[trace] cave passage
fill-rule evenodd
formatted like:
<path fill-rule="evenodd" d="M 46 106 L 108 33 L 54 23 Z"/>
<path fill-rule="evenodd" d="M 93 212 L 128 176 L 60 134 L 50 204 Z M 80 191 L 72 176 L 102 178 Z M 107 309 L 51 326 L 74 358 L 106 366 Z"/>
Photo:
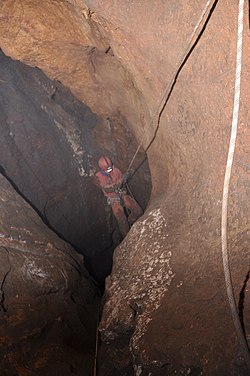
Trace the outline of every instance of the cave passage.
<path fill-rule="evenodd" d="M 86 268 L 102 288 L 105 278 L 111 272 L 113 251 L 121 239 L 116 221 L 101 191 L 92 182 L 98 167 L 98 160 L 101 155 L 108 155 L 121 170 L 125 172 L 137 148 L 137 143 L 131 132 L 115 117 L 102 118 L 91 112 L 89 108 L 75 98 L 60 82 L 52 81 L 44 75 L 42 71 L 12 60 L 0 52 L 0 75 L 3 79 L 0 86 L 0 114 L 1 128 L 0 150 L 1 170 L 15 188 L 32 206 L 39 214 L 43 221 L 61 237 L 71 244 L 80 253 L 84 255 Z M 150 173 L 145 153 L 140 151 L 133 166 L 135 172 L 129 182 L 131 192 L 141 207 L 145 209 L 149 199 L 151 188 Z"/>
<path fill-rule="evenodd" d="M 65 0 L 57 1 L 5 0 L 0 3 L 0 70 L 0 338 L 0 375 L 7 376 L 83 376 L 138 375 L 142 376 L 199 375 L 250 375 L 232 318 L 228 296 L 229 283 L 225 283 L 223 243 L 226 239 L 232 285 L 246 339 L 250 336 L 250 315 L 249 292 L 246 284 L 249 273 L 250 216 L 249 185 L 250 158 L 249 139 L 249 57 L 245 51 L 250 37 L 247 23 L 249 2 L 240 1 L 155 1 L 135 1 Z M 129 183 L 133 195 L 145 212 L 122 242 L 114 216 L 102 192 L 93 182 L 101 155 L 109 156 L 122 173 L 126 171 L 139 144 L 145 147 L 138 154 L 133 166 L 135 172 Z M 228 147 L 232 140 L 230 125 L 238 123 L 232 134 L 237 130 L 229 185 L 224 189 L 226 184 Z M 227 219 L 227 236 L 223 237 L 223 217 Z M 234 102 L 234 88 L 241 93 Z M 228 207 L 225 211 L 225 190 Z M 234 112 L 237 106 L 237 120 Z"/>

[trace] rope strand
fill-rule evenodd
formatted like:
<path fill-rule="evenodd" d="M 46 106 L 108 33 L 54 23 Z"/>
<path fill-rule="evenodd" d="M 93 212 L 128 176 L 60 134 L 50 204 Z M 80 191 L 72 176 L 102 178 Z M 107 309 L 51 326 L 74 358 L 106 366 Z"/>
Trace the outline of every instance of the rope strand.
<path fill-rule="evenodd" d="M 169 98 L 175 82 L 186 60 L 199 38 L 204 25 L 206 24 L 209 17 L 209 13 L 211 9 L 215 6 L 218 0 L 215 0 L 212 4 L 212 0 L 208 0 L 205 5 L 199 18 L 198 22 L 197 22 L 189 39 L 187 47 L 184 52 L 181 56 L 179 62 L 175 71 L 174 72 L 161 97 L 158 105 L 153 115 L 149 124 L 148 128 L 150 128 L 152 124 L 156 123 L 153 136 L 148 144 L 145 149 L 146 152 L 153 142 L 156 136 L 159 126 L 160 118 L 163 111 Z M 127 172 L 130 170 L 139 151 L 142 146 L 146 136 L 145 132 L 144 135 L 128 167 Z M 205 20 L 206 13 L 208 15 Z"/>
<path fill-rule="evenodd" d="M 238 33 L 237 46 L 236 67 L 235 86 L 234 103 L 231 133 L 229 148 L 225 173 L 223 191 L 221 225 L 221 237 L 222 255 L 226 288 L 227 294 L 232 316 L 238 339 L 241 346 L 247 367 L 250 369 L 250 355 L 248 345 L 241 324 L 238 311 L 235 300 L 232 284 L 227 243 L 227 227 L 228 205 L 228 197 L 231 174 L 236 141 L 237 133 L 239 109 L 240 92 L 242 57 L 243 22 L 244 0 L 239 0 L 238 21 Z"/>

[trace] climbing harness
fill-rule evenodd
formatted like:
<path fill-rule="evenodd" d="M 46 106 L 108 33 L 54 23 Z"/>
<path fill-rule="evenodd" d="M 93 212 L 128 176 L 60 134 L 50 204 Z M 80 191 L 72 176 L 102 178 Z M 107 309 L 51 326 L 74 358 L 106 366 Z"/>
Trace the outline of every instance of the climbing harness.
<path fill-rule="evenodd" d="M 123 208 L 125 214 L 128 220 L 129 214 L 129 212 L 127 207 L 126 206 L 123 198 L 127 193 L 127 192 L 123 185 L 121 188 L 117 188 L 114 192 L 116 193 L 116 196 L 114 197 L 108 197 L 107 200 L 108 205 L 112 206 L 114 203 L 119 202 Z"/>
<path fill-rule="evenodd" d="M 123 204 L 123 196 L 126 195 L 127 192 L 126 191 L 124 188 L 117 188 L 119 189 L 115 189 L 114 191 L 116 195 L 117 196 L 111 196 L 107 197 L 107 201 L 108 205 L 112 206 L 114 203 L 118 202 L 122 204 Z"/>
<path fill-rule="evenodd" d="M 118 202 L 120 202 L 120 197 L 118 196 L 114 196 L 116 197 L 108 197 L 107 200 L 108 205 L 111 206 L 115 203 Z"/>
<path fill-rule="evenodd" d="M 127 193 L 125 189 L 126 188 L 121 187 L 123 188 L 119 188 L 115 190 L 115 192 L 118 196 L 122 197 L 121 196 L 126 194 Z"/>
<path fill-rule="evenodd" d="M 229 147 L 223 187 L 222 211 L 221 224 L 221 235 L 222 255 L 225 279 L 227 295 L 237 336 L 243 352 L 246 364 L 250 372 L 250 354 L 248 346 L 240 320 L 239 315 L 234 296 L 229 262 L 227 242 L 227 223 L 228 201 L 228 196 L 232 166 L 235 148 L 237 133 L 239 109 L 241 75 L 242 59 L 243 24 L 244 8 L 244 0 L 239 0 L 238 17 L 238 33 L 237 46 L 236 69 L 234 103 L 232 123 L 231 130 L 231 134 Z"/>
<path fill-rule="evenodd" d="M 185 50 L 180 59 L 176 69 L 173 74 L 168 84 L 161 97 L 158 105 L 152 117 L 148 127 L 149 129 L 152 125 L 157 124 L 153 127 L 154 131 L 153 136 L 145 148 L 145 152 L 147 152 L 154 140 L 157 134 L 159 128 L 161 116 L 170 97 L 172 90 L 181 70 L 200 37 L 211 15 L 212 11 L 215 7 L 218 1 L 219 0 L 208 0 L 205 5 L 203 9 L 200 17 L 189 39 L 187 48 Z M 145 132 L 144 135 L 130 163 L 126 173 L 130 170 L 138 153 L 144 142 L 146 136 Z M 208 13 L 208 15 L 205 19 L 205 17 Z"/>

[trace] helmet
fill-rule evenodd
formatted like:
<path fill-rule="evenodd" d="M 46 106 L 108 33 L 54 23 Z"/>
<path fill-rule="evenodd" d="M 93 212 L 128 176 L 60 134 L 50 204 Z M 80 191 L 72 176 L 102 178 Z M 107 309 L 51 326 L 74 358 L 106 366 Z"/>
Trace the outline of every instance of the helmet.
<path fill-rule="evenodd" d="M 113 170 L 113 166 L 112 162 L 108 157 L 104 156 L 103 156 L 99 159 L 98 164 L 101 170 L 105 171 L 110 172 Z"/>

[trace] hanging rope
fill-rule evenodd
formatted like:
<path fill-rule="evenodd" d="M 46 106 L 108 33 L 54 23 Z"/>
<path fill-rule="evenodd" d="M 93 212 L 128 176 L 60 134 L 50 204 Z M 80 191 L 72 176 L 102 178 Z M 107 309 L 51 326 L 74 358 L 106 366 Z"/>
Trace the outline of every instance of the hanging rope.
<path fill-rule="evenodd" d="M 236 72 L 235 87 L 234 106 L 232 124 L 230 143 L 224 181 L 222 207 L 221 232 L 221 237 L 223 264 L 227 294 L 235 327 L 238 339 L 244 354 L 245 361 L 250 371 L 250 355 L 248 345 L 241 325 L 233 291 L 228 257 L 227 240 L 227 222 L 228 200 L 228 194 L 236 139 L 237 133 L 240 92 L 240 85 L 242 58 L 243 21 L 244 7 L 244 0 L 239 0 L 238 21 L 237 57 L 236 60 Z M 153 136 L 145 149 L 146 152 L 151 145 L 155 138 L 159 127 L 160 118 L 170 96 L 175 82 L 186 60 L 192 51 L 198 40 L 211 14 L 212 10 L 216 5 L 217 1 L 214 1 L 211 6 L 211 1 L 208 0 L 190 38 L 187 49 L 179 61 L 178 68 L 174 73 L 170 81 L 160 99 L 157 109 L 150 122 L 149 127 L 156 122 L 156 124 Z M 145 133 L 128 167 L 127 172 L 130 170 L 138 153 L 144 142 L 146 135 Z M 208 11 L 209 13 L 204 23 L 203 21 Z"/>
<path fill-rule="evenodd" d="M 234 296 L 229 263 L 227 241 L 227 223 L 228 201 L 228 196 L 232 166 L 235 148 L 237 133 L 239 109 L 241 75 L 242 59 L 242 50 L 243 28 L 244 0 L 239 0 L 238 21 L 237 57 L 236 58 L 236 71 L 235 86 L 234 103 L 231 133 L 230 141 L 223 188 L 222 210 L 221 227 L 221 240 L 223 264 L 225 277 L 226 289 L 233 320 L 239 342 L 243 351 L 245 360 L 250 372 L 250 355 L 248 345 L 241 324 Z"/>
<path fill-rule="evenodd" d="M 153 142 L 156 136 L 159 127 L 161 115 L 167 103 L 172 91 L 173 87 L 180 72 L 186 61 L 200 37 L 204 29 L 204 27 L 207 23 L 210 17 L 211 13 L 218 1 L 219 0 L 211 1 L 213 0 L 208 0 L 205 5 L 203 9 L 200 17 L 194 28 L 192 33 L 189 39 L 187 47 L 181 56 L 176 69 L 173 74 L 160 99 L 157 108 L 152 117 L 148 127 L 150 128 L 152 124 L 156 124 L 153 128 L 154 132 L 153 136 L 148 144 L 144 150 L 147 151 Z M 127 172 L 130 170 L 138 153 L 144 142 L 146 136 L 145 132 L 144 135 L 128 167 Z"/>

